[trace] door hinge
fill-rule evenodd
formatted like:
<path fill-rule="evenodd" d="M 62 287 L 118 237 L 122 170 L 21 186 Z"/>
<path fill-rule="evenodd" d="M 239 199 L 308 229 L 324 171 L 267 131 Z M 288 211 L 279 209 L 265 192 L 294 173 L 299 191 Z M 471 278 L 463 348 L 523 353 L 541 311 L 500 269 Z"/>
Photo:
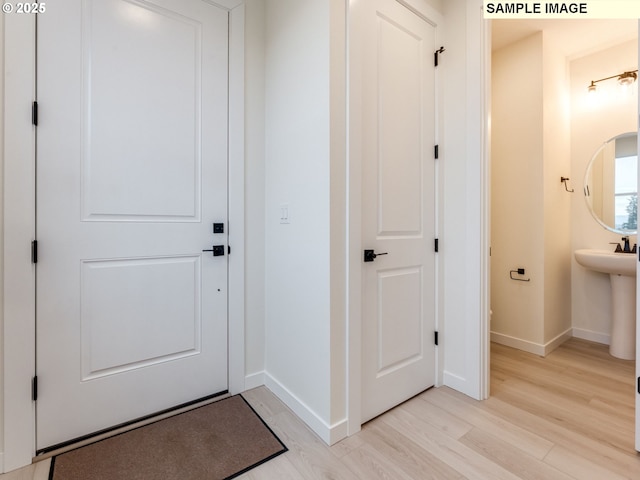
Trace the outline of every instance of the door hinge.
<path fill-rule="evenodd" d="M 439 250 L 439 239 L 437 238 L 435 239 L 434 240 L 434 248 L 435 252 L 438 252 Z"/>
<path fill-rule="evenodd" d="M 231 253 L 231 247 L 232 246 L 228 245 L 228 255 L 232 254 Z"/>
<path fill-rule="evenodd" d="M 439 158 L 439 145 L 435 145 L 434 148 L 434 158 L 437 159 Z"/>
<path fill-rule="evenodd" d="M 640 394 L 640 377 L 638 377 L 638 382 L 637 380 L 638 386 L 637 384 L 638 388 L 638 394 Z"/>
<path fill-rule="evenodd" d="M 443 53 L 445 50 L 443 46 L 442 45 L 439 49 L 434 52 L 434 66 L 436 67 L 438 66 L 439 54 Z"/>
<path fill-rule="evenodd" d="M 38 124 L 38 105 L 37 101 L 34 101 L 32 104 L 32 124 L 35 126 L 39 125 Z"/>
<path fill-rule="evenodd" d="M 434 334 L 434 342 L 437 347 L 439 344 L 438 339 L 439 341 L 438 336 L 438 331 L 435 331 Z"/>
<path fill-rule="evenodd" d="M 33 377 L 32 382 L 32 399 L 33 401 L 37 401 L 38 395 L 38 379 L 37 375 Z"/>
<path fill-rule="evenodd" d="M 36 264 L 38 260 L 38 242 L 37 240 L 33 240 L 31 244 L 31 260 L 33 264 Z"/>

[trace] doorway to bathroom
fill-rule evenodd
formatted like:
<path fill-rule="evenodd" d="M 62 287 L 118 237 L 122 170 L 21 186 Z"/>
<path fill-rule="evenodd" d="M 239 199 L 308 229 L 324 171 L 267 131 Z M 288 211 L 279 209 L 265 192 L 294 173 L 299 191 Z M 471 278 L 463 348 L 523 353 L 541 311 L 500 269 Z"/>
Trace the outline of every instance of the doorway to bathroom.
<path fill-rule="evenodd" d="M 609 242 L 620 242 L 622 235 L 604 229 L 592 216 L 584 199 L 583 183 L 588 163 L 603 143 L 619 134 L 637 131 L 637 81 L 626 88 L 615 81 L 617 74 L 638 69 L 637 20 L 550 20 L 492 21 L 491 102 L 491 309 L 490 335 L 493 343 L 545 358 L 572 337 L 598 345 L 610 344 L 611 298 L 608 275 L 585 270 L 573 260 L 573 251 L 582 248 L 609 249 Z M 603 83 L 596 96 L 589 94 L 590 81 L 614 76 L 611 86 Z M 590 349 L 580 353 L 588 361 Z"/>

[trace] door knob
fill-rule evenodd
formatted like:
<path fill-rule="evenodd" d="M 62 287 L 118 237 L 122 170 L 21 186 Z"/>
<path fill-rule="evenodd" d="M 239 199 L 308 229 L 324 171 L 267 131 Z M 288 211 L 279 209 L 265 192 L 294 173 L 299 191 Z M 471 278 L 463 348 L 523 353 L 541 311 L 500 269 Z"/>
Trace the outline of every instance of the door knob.
<path fill-rule="evenodd" d="M 364 262 L 373 262 L 377 256 L 386 255 L 389 253 L 387 252 L 379 253 L 375 253 L 374 250 L 370 250 L 366 249 L 364 251 Z"/>

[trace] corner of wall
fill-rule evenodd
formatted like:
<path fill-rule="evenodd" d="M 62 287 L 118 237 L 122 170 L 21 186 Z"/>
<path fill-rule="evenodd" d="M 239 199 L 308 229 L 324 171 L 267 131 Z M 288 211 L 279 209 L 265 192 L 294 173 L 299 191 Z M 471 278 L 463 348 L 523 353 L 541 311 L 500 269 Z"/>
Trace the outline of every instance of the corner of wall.
<path fill-rule="evenodd" d="M 348 301 L 347 297 L 348 259 L 347 239 L 348 234 L 347 173 L 348 164 L 347 159 L 347 16 L 348 2 L 344 0 L 331 0 L 329 24 L 331 32 L 329 56 L 330 82 L 330 120 L 329 141 L 330 171 L 329 175 L 330 203 L 329 219 L 330 265 L 329 279 L 330 285 L 330 387 L 331 391 L 330 404 L 330 422 L 336 422 L 347 417 L 347 315 Z"/>
<path fill-rule="evenodd" d="M 544 229 L 544 337 L 542 341 L 546 344 L 571 329 L 571 302 L 567 301 L 571 296 L 571 212 L 572 196 L 581 193 L 579 175 L 571 174 L 570 128 L 570 100 L 568 60 L 553 38 L 543 33 L 543 127 Z M 571 178 L 570 186 L 575 192 L 568 192 L 564 185 L 559 181 L 560 177 Z"/>
<path fill-rule="evenodd" d="M 265 109 L 265 30 L 264 19 L 265 9 L 263 0 L 246 0 L 245 47 L 245 162 L 246 166 L 245 185 L 246 260 L 245 269 L 245 375 L 245 389 L 253 388 L 265 366 L 265 201 L 265 127 L 264 123 Z"/>
<path fill-rule="evenodd" d="M 328 445 L 332 445 L 343 439 L 347 436 L 348 421 L 344 418 L 332 423 L 327 422 L 305 402 L 288 389 L 272 375 L 265 374 L 265 385 L 308 426 Z"/>

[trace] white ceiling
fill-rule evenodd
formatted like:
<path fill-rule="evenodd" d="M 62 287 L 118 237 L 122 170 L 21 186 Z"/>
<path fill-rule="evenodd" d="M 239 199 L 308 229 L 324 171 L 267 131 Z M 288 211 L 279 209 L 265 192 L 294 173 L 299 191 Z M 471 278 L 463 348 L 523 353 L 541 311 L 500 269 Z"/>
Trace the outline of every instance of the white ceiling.
<path fill-rule="evenodd" d="M 523 19 L 521 20 L 492 20 L 492 49 L 495 50 L 539 31 L 543 31 L 556 39 L 556 43 L 570 59 L 576 58 L 638 37 L 638 20 L 634 19 L 608 20 L 583 20 L 565 19 L 547 20 Z"/>

